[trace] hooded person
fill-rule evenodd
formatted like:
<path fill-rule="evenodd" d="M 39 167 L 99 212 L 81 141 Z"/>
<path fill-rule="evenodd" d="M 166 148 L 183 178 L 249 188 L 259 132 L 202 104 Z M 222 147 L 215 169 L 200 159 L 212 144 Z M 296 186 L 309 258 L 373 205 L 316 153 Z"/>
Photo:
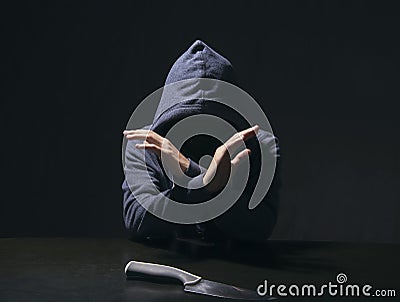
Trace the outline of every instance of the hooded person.
<path fill-rule="evenodd" d="M 229 240 L 252 241 L 264 241 L 268 239 L 276 222 L 279 197 L 279 149 L 276 137 L 272 133 L 251 126 L 242 115 L 222 102 L 216 102 L 214 97 L 220 93 L 212 80 L 236 84 L 233 68 L 230 62 L 201 41 L 196 41 L 173 65 L 167 77 L 162 95 L 152 124 L 140 130 L 131 130 L 123 131 L 127 140 L 124 165 L 125 179 L 122 185 L 123 193 L 123 216 L 126 228 L 132 240 L 172 240 L 178 238 L 186 238 L 208 242 L 215 242 Z M 148 209 L 157 209 L 161 212 L 165 211 L 172 200 L 185 204 L 204 203 L 221 193 L 225 186 L 232 166 L 245 156 L 249 157 L 248 179 L 237 201 L 222 214 L 207 221 L 196 223 L 176 223 L 162 219 L 159 215 L 155 215 Z M 245 150 L 236 153 L 236 158 L 227 157 L 225 145 L 213 137 L 201 134 L 188 139 L 179 151 L 170 141 L 164 139 L 173 126 L 187 118 L 203 114 L 217 117 L 229 123 L 240 135 L 233 136 L 228 142 L 232 142 L 238 137 L 245 140 Z M 263 149 L 268 158 L 274 158 L 275 175 L 271 176 L 269 190 L 257 207 L 249 210 L 248 203 L 257 183 L 268 182 L 260 178 L 260 163 Z M 176 183 L 169 168 L 165 166 L 159 153 L 164 151 L 174 157 L 179 164 L 181 171 L 189 180 L 185 186 Z M 215 158 L 207 168 L 200 165 L 199 161 L 205 154 Z M 169 150 L 162 150 L 160 142 L 169 143 L 162 145 Z M 210 83 L 198 81 L 210 79 Z M 203 133 L 201 128 L 198 133 Z"/>

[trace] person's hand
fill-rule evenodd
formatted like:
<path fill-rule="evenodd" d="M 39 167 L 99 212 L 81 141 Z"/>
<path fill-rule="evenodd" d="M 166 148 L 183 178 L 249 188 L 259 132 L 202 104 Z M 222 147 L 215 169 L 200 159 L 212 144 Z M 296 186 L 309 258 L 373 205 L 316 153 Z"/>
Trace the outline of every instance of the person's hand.
<path fill-rule="evenodd" d="M 232 160 L 229 154 L 233 154 L 238 151 L 242 143 L 248 139 L 257 135 L 259 128 L 258 124 L 255 126 L 247 129 L 235 134 L 227 141 L 215 151 L 214 157 L 203 178 L 203 182 L 208 190 L 212 192 L 216 192 L 222 189 L 228 182 L 232 167 L 232 173 L 235 174 L 235 170 L 239 167 L 244 160 L 250 153 L 250 149 L 241 150 Z"/>
<path fill-rule="evenodd" d="M 127 140 L 142 140 L 144 143 L 136 144 L 136 148 L 141 149 L 146 149 L 151 151 L 155 153 L 160 157 L 162 152 L 163 162 L 168 167 L 163 167 L 170 172 L 175 176 L 179 176 L 188 169 L 189 165 L 189 161 L 184 155 L 180 153 L 178 149 L 167 139 L 150 130 L 124 130 L 123 133 Z M 180 166 L 181 171 L 178 170 Z"/>

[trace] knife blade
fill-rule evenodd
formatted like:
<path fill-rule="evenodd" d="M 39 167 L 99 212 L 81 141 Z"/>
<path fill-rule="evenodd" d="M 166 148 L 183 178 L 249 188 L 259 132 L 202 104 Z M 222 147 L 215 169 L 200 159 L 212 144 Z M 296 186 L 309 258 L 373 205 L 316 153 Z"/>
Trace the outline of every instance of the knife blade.
<path fill-rule="evenodd" d="M 158 264 L 135 261 L 129 261 L 125 268 L 125 273 L 128 278 L 153 279 L 168 279 L 180 281 L 184 286 L 184 291 L 186 292 L 225 298 L 244 300 L 249 300 L 262 301 L 275 299 L 273 296 L 259 296 L 256 291 L 249 290 L 226 284 L 203 279 L 202 277 L 195 275 L 183 270 L 170 266 Z"/>

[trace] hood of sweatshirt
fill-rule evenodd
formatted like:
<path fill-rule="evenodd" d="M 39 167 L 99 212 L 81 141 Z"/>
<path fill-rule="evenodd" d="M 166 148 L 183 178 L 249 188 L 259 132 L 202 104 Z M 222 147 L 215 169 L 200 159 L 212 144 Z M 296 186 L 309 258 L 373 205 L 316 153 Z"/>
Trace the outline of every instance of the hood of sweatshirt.
<path fill-rule="evenodd" d="M 217 81 L 204 82 L 200 79 L 212 79 L 235 84 L 235 77 L 232 65 L 228 60 L 201 41 L 197 40 L 178 58 L 171 68 L 167 76 L 157 111 L 153 123 L 157 126 L 170 118 L 167 111 L 182 102 L 192 101 L 191 105 L 201 104 L 203 100 L 208 100 L 220 97 L 222 93 Z M 192 106 L 195 111 L 197 106 Z M 192 102 L 197 99 L 200 102 Z M 183 107 L 185 107 L 185 104 L 179 104 Z M 166 112 L 168 116 L 163 116 Z"/>
<path fill-rule="evenodd" d="M 251 127 L 240 113 L 226 105 L 230 101 L 222 102 L 218 102 L 214 101 L 225 97 L 222 83 L 236 84 L 234 70 L 232 64 L 224 57 L 200 40 L 197 40 L 178 58 L 169 71 L 151 129 L 163 136 L 178 122 L 187 117 L 199 114 L 207 114 L 216 116 L 228 122 L 238 131 Z M 199 145 L 203 146 L 202 154 L 212 154 L 214 148 L 221 144 L 216 140 L 209 139 L 208 149 L 203 143 L 194 144 L 198 152 Z M 203 79 L 210 79 L 218 81 L 206 81 Z"/>

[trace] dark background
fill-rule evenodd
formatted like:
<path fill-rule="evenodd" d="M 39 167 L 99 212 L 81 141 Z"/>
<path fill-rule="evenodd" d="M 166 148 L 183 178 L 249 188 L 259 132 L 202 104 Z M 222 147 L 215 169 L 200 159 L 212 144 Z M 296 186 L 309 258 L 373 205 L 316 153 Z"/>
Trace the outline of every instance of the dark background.
<path fill-rule="evenodd" d="M 83 1 L 72 4 L 66 1 L 32 1 L 2 4 L 2 80 L 0 111 L 1 149 L 0 236 L 123 236 L 121 183 L 123 179 L 121 159 L 122 131 L 136 105 L 148 94 L 162 86 L 169 69 L 178 56 L 199 37 L 231 61 L 240 77 L 241 87 L 250 93 L 263 107 L 281 144 L 283 169 L 283 181 L 280 217 L 272 239 L 389 242 L 400 242 L 399 201 L 400 169 L 399 116 L 399 9 L 384 2 L 324 1 L 243 1 L 143 2 Z"/>

